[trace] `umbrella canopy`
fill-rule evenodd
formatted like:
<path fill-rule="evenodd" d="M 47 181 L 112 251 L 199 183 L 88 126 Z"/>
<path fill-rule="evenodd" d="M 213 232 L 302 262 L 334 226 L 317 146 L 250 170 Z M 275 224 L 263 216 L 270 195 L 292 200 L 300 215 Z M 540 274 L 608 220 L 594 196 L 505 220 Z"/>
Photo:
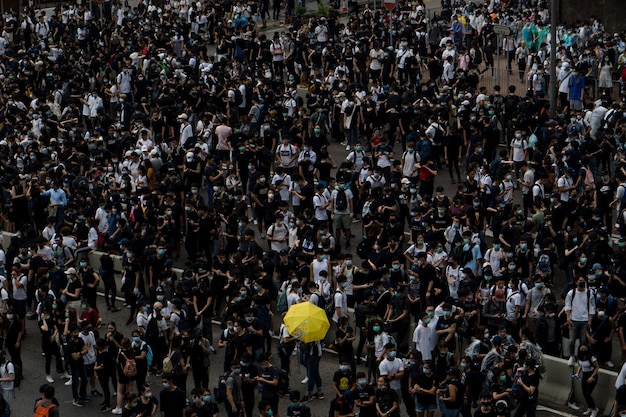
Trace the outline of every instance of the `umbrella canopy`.
<path fill-rule="evenodd" d="M 309 302 L 302 302 L 304 303 L 293 304 L 289 309 L 284 317 L 284 323 L 290 334 L 306 343 L 314 341 L 323 340 L 330 326 L 327 316 L 325 311 L 317 306 Z"/>

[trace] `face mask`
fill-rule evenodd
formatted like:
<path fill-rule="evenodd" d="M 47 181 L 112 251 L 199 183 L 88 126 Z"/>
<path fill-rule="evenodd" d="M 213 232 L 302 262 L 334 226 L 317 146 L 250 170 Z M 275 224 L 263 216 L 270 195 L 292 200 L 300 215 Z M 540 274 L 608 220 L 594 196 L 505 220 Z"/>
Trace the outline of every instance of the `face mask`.
<path fill-rule="evenodd" d="M 140 337 L 133 337 L 133 342 L 135 343 L 139 343 L 141 341 Z"/>
<path fill-rule="evenodd" d="M 159 249 L 158 252 L 158 254 L 162 256 L 163 255 L 164 255 L 166 251 L 163 249 Z"/>
<path fill-rule="evenodd" d="M 247 291 L 240 291 L 240 295 L 245 297 L 247 295 Z"/>
<path fill-rule="evenodd" d="M 540 290 L 542 288 L 542 284 L 540 283 L 536 283 L 535 286 L 536 289 Z"/>
<path fill-rule="evenodd" d="M 515 271 L 516 267 L 515 265 L 509 265 L 508 268 L 509 271 Z"/>
<path fill-rule="evenodd" d="M 246 322 L 251 323 L 254 321 L 254 317 L 247 317 L 245 318 Z"/>
<path fill-rule="evenodd" d="M 392 265 L 393 270 L 398 270 L 400 269 L 400 265 L 394 264 L 396 265 Z"/>
<path fill-rule="evenodd" d="M 499 250 L 501 247 L 501 245 L 499 244 L 494 244 L 493 249 L 495 250 Z"/>
<path fill-rule="evenodd" d="M 581 264 L 586 264 L 587 260 L 587 258 L 585 257 L 581 257 L 580 260 Z"/>
<path fill-rule="evenodd" d="M 366 379 L 362 379 L 358 381 L 358 385 L 360 386 L 364 386 L 367 385 L 367 381 Z"/>
<path fill-rule="evenodd" d="M 393 351 L 389 352 L 388 357 L 394 359 L 396 356 L 396 351 Z"/>
<path fill-rule="evenodd" d="M 168 382 L 163 382 L 163 386 L 165 389 L 169 389 L 170 385 Z"/>
<path fill-rule="evenodd" d="M 235 368 L 233 371 L 233 372 L 235 375 L 239 375 L 241 373 L 241 369 L 239 368 Z"/>
<path fill-rule="evenodd" d="M 7 314 L 7 319 L 11 320 L 15 317 L 14 316 L 13 314 Z"/>
<path fill-rule="evenodd" d="M 137 402 L 133 402 L 132 404 L 131 402 L 131 408 L 136 408 L 138 404 Z"/>
<path fill-rule="evenodd" d="M 447 318 L 451 317 L 451 314 L 453 314 L 449 311 L 444 311 L 443 314 L 443 316 Z"/>
<path fill-rule="evenodd" d="M 501 375 L 503 376 L 500 376 L 499 380 L 502 382 L 506 382 L 506 375 Z"/>
<path fill-rule="evenodd" d="M 598 311 L 598 317 L 601 318 L 605 317 L 606 314 L 605 311 Z"/>
<path fill-rule="evenodd" d="M 380 326 L 373 326 L 373 328 L 372 328 L 375 333 L 381 332 L 379 331 L 381 330 Z"/>
<path fill-rule="evenodd" d="M 157 295 L 156 297 L 158 301 L 163 301 L 164 297 L 163 295 Z"/>
<path fill-rule="evenodd" d="M 430 318 L 425 318 L 427 319 L 423 319 L 423 322 L 425 326 L 428 326 L 431 321 Z"/>
<path fill-rule="evenodd" d="M 423 368 L 423 372 L 425 375 L 429 375 L 431 372 L 431 370 L 427 368 Z"/>
<path fill-rule="evenodd" d="M 211 400 L 211 396 L 207 396 L 209 395 L 205 396 L 204 395 L 203 400 L 205 402 L 210 402 Z"/>
<path fill-rule="evenodd" d="M 271 409 L 267 411 L 266 414 L 268 417 L 272 417 L 273 415 L 273 410 Z"/>
<path fill-rule="evenodd" d="M 341 370 L 339 371 L 346 372 L 349 368 L 349 366 L 345 365 L 340 365 L 339 369 Z"/>
<path fill-rule="evenodd" d="M 520 246 L 520 247 L 522 250 L 526 250 L 528 246 L 526 243 L 522 243 Z"/>
<path fill-rule="evenodd" d="M 465 369 L 467 368 L 467 364 L 465 363 L 460 363 L 460 365 L 459 365 L 461 369 Z"/>
<path fill-rule="evenodd" d="M 579 282 L 578 285 L 580 288 L 584 288 L 585 286 L 585 282 Z"/>
<path fill-rule="evenodd" d="M 82 306 L 81 304 L 81 309 L 84 310 L 88 309 L 87 308 L 87 305 L 83 304 Z"/>
<path fill-rule="evenodd" d="M 342 282 L 342 287 L 345 288 L 346 288 L 350 285 L 346 282 L 344 282 L 343 284 Z"/>

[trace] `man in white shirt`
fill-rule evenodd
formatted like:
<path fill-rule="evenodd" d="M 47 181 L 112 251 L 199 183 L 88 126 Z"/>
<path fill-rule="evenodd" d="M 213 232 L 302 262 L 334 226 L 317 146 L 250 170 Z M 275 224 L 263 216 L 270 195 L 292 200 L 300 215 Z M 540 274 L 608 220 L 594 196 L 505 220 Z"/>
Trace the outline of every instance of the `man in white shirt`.
<path fill-rule="evenodd" d="M 189 140 L 193 138 L 193 128 L 188 121 L 188 117 L 186 113 L 183 113 L 178 116 L 178 120 L 181 122 L 180 131 L 180 146 L 188 148 L 192 145 L 191 140 Z"/>
<path fill-rule="evenodd" d="M 332 318 L 333 322 L 338 323 L 340 317 L 344 317 L 349 318 L 347 300 L 347 295 L 345 294 L 345 290 L 344 285 L 347 285 L 347 279 L 345 275 L 340 275 L 337 279 L 337 287 L 335 292 L 333 295 L 333 299 L 335 310 Z"/>
<path fill-rule="evenodd" d="M 389 384 L 390 388 L 397 392 L 398 404 L 402 398 L 401 391 L 401 381 L 404 375 L 404 366 L 402 360 L 396 357 L 396 347 L 393 343 L 389 342 L 385 346 L 385 350 L 386 350 L 384 359 L 379 363 L 379 370 L 380 376 L 384 376 L 390 381 Z"/>
<path fill-rule="evenodd" d="M 577 278 L 577 287 L 568 291 L 565 300 L 565 310 L 567 317 L 567 325 L 570 330 L 569 338 L 570 340 L 570 357 L 568 363 L 569 366 L 573 366 L 575 362 L 575 350 L 576 340 L 580 338 L 581 345 L 586 343 L 587 339 L 587 330 L 596 312 L 595 294 L 586 286 L 586 278 L 584 275 Z"/>
<path fill-rule="evenodd" d="M 430 325 L 431 319 L 429 313 L 424 312 L 417 326 L 414 331 L 412 340 L 414 349 L 416 349 L 421 352 L 423 361 L 432 360 L 432 353 L 436 345 L 437 338 L 433 336 L 434 325 Z"/>

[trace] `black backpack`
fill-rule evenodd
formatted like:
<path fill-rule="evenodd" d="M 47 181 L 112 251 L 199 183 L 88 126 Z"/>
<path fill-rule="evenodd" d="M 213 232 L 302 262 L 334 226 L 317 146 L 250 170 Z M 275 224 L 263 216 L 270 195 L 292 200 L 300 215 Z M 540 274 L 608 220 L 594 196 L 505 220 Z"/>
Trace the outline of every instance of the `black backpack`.
<path fill-rule="evenodd" d="M 336 201 L 336 210 L 341 211 L 345 211 L 348 207 L 348 203 L 346 193 L 344 189 L 339 189 L 337 194 Z"/>
<path fill-rule="evenodd" d="M 356 251 L 358 256 L 362 259 L 367 259 L 370 252 L 371 251 L 371 247 L 367 239 L 363 239 L 357 246 Z"/>
<path fill-rule="evenodd" d="M 216 388 L 214 388 L 214 400 L 219 403 L 225 402 L 227 398 L 227 393 L 226 382 L 229 377 L 229 373 L 223 373 L 219 375 L 218 384 Z"/>
<path fill-rule="evenodd" d="M 235 104 L 236 106 L 240 106 L 243 102 L 243 96 L 239 88 L 234 88 L 235 98 Z"/>
<path fill-rule="evenodd" d="M 149 342 L 152 342 L 158 339 L 159 334 L 158 323 L 156 317 L 151 317 L 148 322 L 145 333 L 145 340 Z"/>
<path fill-rule="evenodd" d="M 282 369 L 279 370 L 279 375 L 277 389 L 278 394 L 282 397 L 283 396 L 288 395 L 290 391 L 289 386 L 289 376 L 286 370 Z"/>

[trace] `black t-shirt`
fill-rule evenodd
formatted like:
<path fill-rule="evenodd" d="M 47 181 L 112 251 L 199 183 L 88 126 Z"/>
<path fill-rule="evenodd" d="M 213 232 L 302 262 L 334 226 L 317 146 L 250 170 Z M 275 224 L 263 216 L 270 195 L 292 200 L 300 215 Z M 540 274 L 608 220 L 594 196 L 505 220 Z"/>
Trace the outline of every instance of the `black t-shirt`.
<path fill-rule="evenodd" d="M 71 296 L 70 294 L 74 294 L 79 287 L 82 291 L 82 284 L 80 280 L 81 279 L 76 278 L 69 283 L 67 287 L 67 300 L 70 301 L 76 301 L 80 299 L 80 295 L 78 298 L 76 297 Z"/>
<path fill-rule="evenodd" d="M 535 372 L 535 373 L 531 375 L 529 374 L 525 374 L 522 378 L 522 380 L 526 386 L 530 387 L 532 386 L 536 387 L 534 392 L 532 396 L 533 397 L 529 396 L 529 401 L 532 402 L 536 403 L 538 399 L 539 391 L 538 387 L 540 382 L 540 377 L 539 373 Z"/>
<path fill-rule="evenodd" d="M 369 385 L 364 386 L 358 386 L 355 392 L 356 399 L 363 401 L 369 401 L 372 396 L 375 396 L 375 388 Z M 376 411 L 375 404 L 370 405 L 372 406 L 364 406 L 360 407 L 359 417 L 376 417 L 377 413 Z"/>
<path fill-rule="evenodd" d="M 287 410 L 287 416 L 290 417 L 311 417 L 311 413 L 310 409 L 307 405 L 303 404 L 302 403 L 299 407 L 295 407 L 289 406 Z"/>
<path fill-rule="evenodd" d="M 278 380 L 279 376 L 279 370 L 276 366 L 271 366 L 261 370 L 261 377 L 264 379 L 269 381 Z M 276 398 L 277 394 L 277 386 L 267 384 L 263 384 L 262 399 L 267 401 Z"/>
<path fill-rule="evenodd" d="M 436 402 L 436 394 L 428 394 L 423 392 L 424 390 L 429 391 L 434 385 L 435 380 L 432 374 L 428 376 L 421 372 L 413 383 L 416 384 L 423 390 L 416 394 L 416 399 L 418 403 L 425 406 L 435 404 Z"/>
<path fill-rule="evenodd" d="M 84 362 L 82 354 L 81 356 L 80 354 L 78 359 L 75 359 L 71 353 L 78 353 L 82 352 L 83 348 L 85 345 L 83 340 L 79 336 L 76 341 L 70 338 L 67 345 L 67 349 L 69 361 L 72 368 L 75 368 L 83 365 Z"/>
<path fill-rule="evenodd" d="M 349 370 L 345 372 L 339 370 L 334 373 L 333 377 L 333 381 L 341 393 L 349 389 L 354 385 L 355 379 L 351 371 Z"/>
<path fill-rule="evenodd" d="M 164 417 L 183 417 L 183 411 L 185 408 L 185 392 L 177 387 L 175 390 L 171 391 L 168 389 L 164 389 L 160 392 L 160 396 L 159 400 L 160 404 L 160 410 L 163 414 Z"/>
<path fill-rule="evenodd" d="M 385 413 L 392 408 L 394 403 L 398 403 L 396 391 L 387 387 L 383 390 L 379 388 L 376 391 L 376 402 L 379 406 L 380 410 Z M 391 416 L 396 417 L 400 415 L 398 407 Z"/>

